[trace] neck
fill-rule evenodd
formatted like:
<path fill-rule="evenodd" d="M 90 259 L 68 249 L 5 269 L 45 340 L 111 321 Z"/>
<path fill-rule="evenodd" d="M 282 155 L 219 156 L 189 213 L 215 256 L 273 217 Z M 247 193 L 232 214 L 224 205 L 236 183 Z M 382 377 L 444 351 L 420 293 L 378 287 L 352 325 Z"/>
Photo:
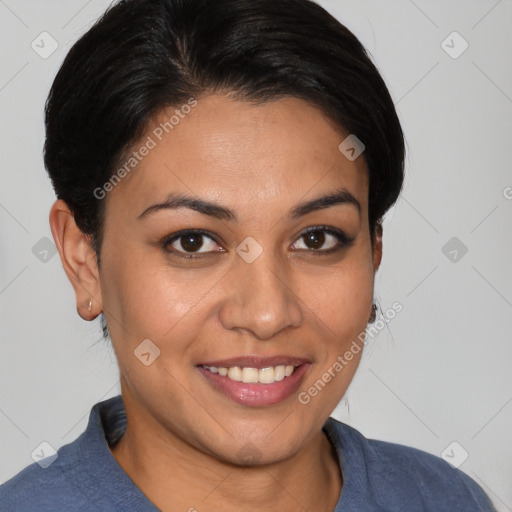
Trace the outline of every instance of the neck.
<path fill-rule="evenodd" d="M 201 510 L 231 512 L 247 509 L 268 512 L 278 511 L 283 512 L 300 510 L 333 511 L 338 501 L 342 484 L 342 479 L 337 454 L 324 433 L 320 431 L 298 452 L 286 460 L 259 466 L 236 466 L 204 453 L 180 438 L 166 431 L 164 435 L 155 435 L 153 429 L 131 417 L 127 408 L 128 424 L 125 434 L 111 450 L 115 459 L 141 491 L 163 512 L 182 510 L 192 512 Z"/>

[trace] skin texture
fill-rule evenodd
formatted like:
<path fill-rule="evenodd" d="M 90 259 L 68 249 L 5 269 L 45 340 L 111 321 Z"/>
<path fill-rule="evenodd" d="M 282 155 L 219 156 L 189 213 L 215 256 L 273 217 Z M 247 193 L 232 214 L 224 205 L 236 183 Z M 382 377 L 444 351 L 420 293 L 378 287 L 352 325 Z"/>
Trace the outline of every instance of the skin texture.
<path fill-rule="evenodd" d="M 89 239 L 79 231 L 65 202 L 57 200 L 50 211 L 50 225 L 66 272 L 75 290 L 78 313 L 89 321 L 104 311 L 120 368 L 122 393 L 129 419 L 126 434 L 112 450 L 113 456 L 137 485 L 161 510 L 238 511 L 332 510 L 339 498 L 343 480 L 335 453 L 321 428 L 348 388 L 362 355 L 361 351 L 305 406 L 298 401 L 296 393 L 280 403 L 265 407 L 244 407 L 214 389 L 197 368 L 198 363 L 250 354 L 264 356 L 291 355 L 312 361 L 298 392 L 309 389 L 365 329 L 371 312 L 374 278 L 382 257 L 381 233 L 376 234 L 372 247 L 368 221 L 368 174 L 363 156 L 350 162 L 337 148 L 346 135 L 315 107 L 297 98 L 288 98 L 257 105 L 216 94 L 198 98 L 198 105 L 107 195 L 105 229 L 99 270 Z M 140 219 L 136 218 L 148 207 L 164 200 L 171 191 L 189 194 L 234 210 L 238 221 L 216 219 L 187 208 L 161 210 Z M 204 238 L 200 251 L 215 251 L 198 260 L 173 255 L 170 248 L 185 252 L 178 239 L 165 249 L 162 239 L 187 228 L 209 230 L 216 239 Z M 292 220 L 287 213 L 299 203 L 331 193 L 343 186 L 361 203 L 361 212 L 352 204 L 333 205 Z M 323 245 L 307 245 L 303 231 L 319 224 L 341 229 L 355 242 L 329 255 L 320 252 L 336 245 L 336 239 L 326 233 Z M 254 262 L 248 264 L 235 252 L 238 245 L 250 235 L 264 250 Z M 161 350 L 160 356 L 147 367 L 134 355 L 135 348 L 148 338 Z M 256 462 L 243 466 L 240 453 L 254 451 Z M 162 120 L 171 117 L 172 109 L 149 126 L 143 141 Z"/>

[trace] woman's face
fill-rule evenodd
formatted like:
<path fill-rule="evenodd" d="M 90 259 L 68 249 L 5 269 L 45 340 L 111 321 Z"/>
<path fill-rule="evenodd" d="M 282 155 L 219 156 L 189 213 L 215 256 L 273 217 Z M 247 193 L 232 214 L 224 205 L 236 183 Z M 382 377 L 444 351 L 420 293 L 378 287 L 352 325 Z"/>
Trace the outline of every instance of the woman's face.
<path fill-rule="evenodd" d="M 348 160 L 337 147 L 346 138 L 319 110 L 298 99 L 283 99 L 258 106 L 216 95 L 199 98 L 197 105 L 166 133 L 161 126 L 175 113 L 173 108 L 154 121 L 134 151 L 145 145 L 151 149 L 139 151 L 138 164 L 106 196 L 106 217 L 99 278 L 102 304 L 123 378 L 122 389 L 127 411 L 161 440 L 178 439 L 217 458 L 235 463 L 250 459 L 261 463 L 279 461 L 299 451 L 320 429 L 345 392 L 359 363 L 361 351 L 354 350 L 350 362 L 343 357 L 366 326 L 372 305 L 374 272 L 380 261 L 380 238 L 372 251 L 368 222 L 368 179 L 364 159 Z M 342 189 L 356 200 L 302 208 L 306 203 L 337 193 Z M 178 196 L 191 198 L 190 206 L 150 208 Z M 296 367 L 292 375 L 283 377 L 283 365 Z M 267 380 L 273 383 L 239 382 L 241 372 L 243 380 Z M 215 368 L 233 368 L 227 376 Z M 215 208 L 198 207 L 203 202 L 211 203 Z M 330 370 L 331 380 L 321 376 Z M 240 372 L 235 367 L 255 368 Z M 342 370 L 335 363 L 343 358 Z M 184 233 L 200 229 L 202 234 Z M 344 244 L 343 234 L 352 243 Z"/>

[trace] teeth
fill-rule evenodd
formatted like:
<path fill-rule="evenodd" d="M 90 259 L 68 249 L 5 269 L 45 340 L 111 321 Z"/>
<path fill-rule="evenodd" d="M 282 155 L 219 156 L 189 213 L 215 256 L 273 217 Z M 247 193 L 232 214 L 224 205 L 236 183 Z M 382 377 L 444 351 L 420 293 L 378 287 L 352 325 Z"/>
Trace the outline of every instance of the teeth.
<path fill-rule="evenodd" d="M 257 383 L 259 379 L 259 373 L 257 369 L 253 368 L 243 368 L 241 372 L 242 379 L 241 380 L 245 383 Z M 228 375 L 229 377 L 229 372 Z"/>
<path fill-rule="evenodd" d="M 265 384 L 267 384 L 275 382 L 275 369 L 272 367 L 267 367 L 269 368 L 264 368 L 256 372 L 258 376 L 258 382 Z"/>
<path fill-rule="evenodd" d="M 275 368 L 275 375 L 274 377 L 275 381 L 280 381 L 284 379 L 286 375 L 285 374 L 286 368 L 284 365 L 280 365 Z"/>
<path fill-rule="evenodd" d="M 242 371 L 240 367 L 230 367 L 228 370 L 228 377 L 233 380 L 236 381 L 242 381 Z"/>
<path fill-rule="evenodd" d="M 238 382 L 251 383 L 271 384 L 272 383 L 282 381 L 285 377 L 289 377 L 293 374 L 295 367 L 291 365 L 279 365 L 275 367 L 268 367 L 260 369 L 247 367 L 232 367 L 228 368 L 222 367 L 204 366 L 204 368 L 215 374 L 217 373 L 222 376 L 226 376 L 231 379 Z"/>

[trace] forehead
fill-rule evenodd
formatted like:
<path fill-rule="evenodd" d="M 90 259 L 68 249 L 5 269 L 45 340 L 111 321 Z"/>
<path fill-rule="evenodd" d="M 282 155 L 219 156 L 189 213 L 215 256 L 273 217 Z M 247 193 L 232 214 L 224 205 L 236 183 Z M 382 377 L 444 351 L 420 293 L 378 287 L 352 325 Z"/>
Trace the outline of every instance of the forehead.
<path fill-rule="evenodd" d="M 298 98 L 284 98 L 261 104 L 237 101 L 221 95 L 212 95 L 198 98 L 195 107 L 176 106 L 165 110 L 152 120 L 140 141 L 134 145 L 131 160 L 132 167 L 125 165 L 125 176 L 108 195 L 107 210 L 115 210 L 134 217 L 152 202 L 164 199 L 167 194 L 178 191 L 217 201 L 238 210 L 285 202 L 292 204 L 308 195 L 315 195 L 343 186 L 357 198 L 365 211 L 367 207 L 368 178 L 366 164 L 362 156 L 351 162 L 337 147 L 349 134 L 344 132 L 317 108 Z"/>

